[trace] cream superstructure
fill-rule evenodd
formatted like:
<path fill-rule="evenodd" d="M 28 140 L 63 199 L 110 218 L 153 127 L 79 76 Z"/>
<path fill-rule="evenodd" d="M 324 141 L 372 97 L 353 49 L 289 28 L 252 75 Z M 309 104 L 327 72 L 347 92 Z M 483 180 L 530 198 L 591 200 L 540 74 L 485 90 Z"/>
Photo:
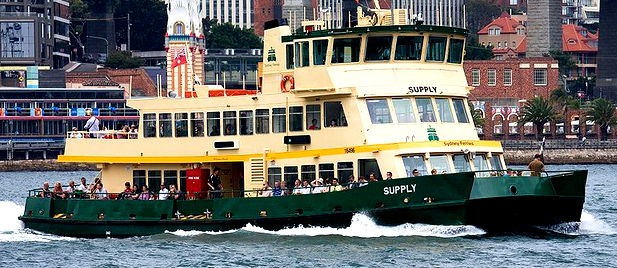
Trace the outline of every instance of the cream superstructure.
<path fill-rule="evenodd" d="M 139 110 L 141 118 L 137 139 L 67 139 L 66 151 L 59 161 L 99 163 L 107 190 L 121 192 L 125 181 L 153 186 L 162 181 L 183 185 L 186 170 L 194 168 L 211 169 L 221 167 L 224 189 L 260 189 L 264 180 L 292 182 L 296 179 L 337 178 L 345 182 L 350 175 L 368 177 L 372 171 L 380 178 L 386 178 L 386 172 L 392 172 L 394 178 L 411 176 L 411 171 L 416 168 L 425 174 L 436 168 L 439 173 L 472 170 L 504 169 L 500 142 L 478 140 L 467 101 L 469 91 L 462 66 L 463 51 L 466 30 L 456 28 L 416 25 L 369 26 L 344 29 L 329 29 L 292 35 L 288 25 L 274 26 L 265 31 L 264 52 L 260 91 L 245 95 L 209 97 L 213 95 L 230 93 L 217 86 L 194 86 L 193 98 L 172 98 L 130 99 L 127 104 Z"/>

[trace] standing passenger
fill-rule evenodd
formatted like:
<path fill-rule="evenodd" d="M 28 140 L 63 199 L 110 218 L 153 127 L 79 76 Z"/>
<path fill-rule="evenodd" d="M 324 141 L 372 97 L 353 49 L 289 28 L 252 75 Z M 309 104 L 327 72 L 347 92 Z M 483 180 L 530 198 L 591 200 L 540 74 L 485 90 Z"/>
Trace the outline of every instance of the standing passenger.
<path fill-rule="evenodd" d="M 532 171 L 531 176 L 540 176 L 540 173 L 546 170 L 543 162 L 542 155 L 538 154 L 537 153 L 534 157 L 534 160 L 530 162 L 529 166 L 528 164 L 528 169 Z"/>
<path fill-rule="evenodd" d="M 91 109 L 88 109 L 86 112 L 87 115 L 91 116 L 86 123 L 86 124 L 84 127 L 84 129 L 91 133 L 89 137 L 93 138 L 97 137 L 96 134 L 91 134 L 94 132 L 98 132 L 99 130 L 99 125 L 100 121 L 95 117 Z"/>
<path fill-rule="evenodd" d="M 221 197 L 221 193 L 219 192 L 223 190 L 221 179 L 219 175 L 220 171 L 220 168 L 216 167 L 215 168 L 213 172 L 213 173 L 210 177 L 209 182 L 208 180 L 208 185 L 211 191 L 218 191 L 216 192 L 211 193 L 211 197 L 214 198 L 219 198 Z"/>

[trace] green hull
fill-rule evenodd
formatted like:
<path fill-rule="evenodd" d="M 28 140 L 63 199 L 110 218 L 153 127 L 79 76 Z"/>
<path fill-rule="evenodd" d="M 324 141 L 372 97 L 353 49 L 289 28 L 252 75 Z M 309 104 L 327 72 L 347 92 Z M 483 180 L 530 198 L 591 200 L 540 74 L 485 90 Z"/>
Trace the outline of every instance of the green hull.
<path fill-rule="evenodd" d="M 253 198 L 229 198 L 204 200 L 158 201 L 126 200 L 94 200 L 72 199 L 65 200 L 31 197 L 27 199 L 24 215 L 20 218 L 27 228 L 57 235 L 81 237 L 124 237 L 149 235 L 178 230 L 223 231 L 241 228 L 249 224 L 272 230 L 301 225 L 306 226 L 320 226 L 343 227 L 349 226 L 354 213 L 365 213 L 382 225 L 396 225 L 406 223 L 421 223 L 447 225 L 472 224 L 482 228 L 493 229 L 509 226 L 513 224 L 542 225 L 564 222 L 579 221 L 584 201 L 584 190 L 587 171 L 577 171 L 551 177 L 506 177 L 474 178 L 474 173 L 470 172 L 371 182 L 368 186 L 344 191 L 318 194 Z"/>

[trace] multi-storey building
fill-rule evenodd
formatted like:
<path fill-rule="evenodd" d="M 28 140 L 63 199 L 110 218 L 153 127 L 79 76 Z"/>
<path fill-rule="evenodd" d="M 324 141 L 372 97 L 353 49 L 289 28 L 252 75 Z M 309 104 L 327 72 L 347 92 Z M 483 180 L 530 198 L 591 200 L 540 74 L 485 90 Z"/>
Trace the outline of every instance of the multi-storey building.
<path fill-rule="evenodd" d="M 254 0 L 254 30 L 256 35 L 263 36 L 264 32 L 264 22 L 268 21 L 282 18 L 282 6 L 283 0 Z"/>
<path fill-rule="evenodd" d="M 67 64 L 70 58 L 69 17 L 69 1 L 61 0 L 33 0 L 25 1 L 0 1 L 0 64 L 3 68 L 2 77 L 13 76 L 6 72 L 11 72 L 10 66 L 49 66 L 53 68 L 60 68 Z"/>
<path fill-rule="evenodd" d="M 254 7 L 254 2 L 258 0 L 201 0 L 201 15 L 203 18 L 207 17 L 218 20 L 221 23 L 230 23 L 241 28 L 254 28 L 254 14 L 255 12 Z"/>
<path fill-rule="evenodd" d="M 617 42 L 617 15 L 617 1 L 611 0 L 602 0 L 603 11 L 600 16 L 600 20 L 602 24 L 602 29 L 599 38 L 598 61 L 598 68 L 596 84 L 596 90 L 594 90 L 595 97 L 607 97 L 617 102 L 617 49 L 615 49 L 615 45 Z"/>
<path fill-rule="evenodd" d="M 387 0 L 387 2 L 392 2 L 393 8 L 397 9 L 409 9 L 411 14 L 410 19 L 414 15 L 422 14 L 424 24 L 450 26 L 455 27 L 466 28 L 465 21 L 465 0 Z"/>
<path fill-rule="evenodd" d="M 599 0 L 562 0 L 562 23 L 567 24 L 581 25 L 599 23 L 599 11 L 600 5 Z"/>
<path fill-rule="evenodd" d="M 571 70 L 569 76 L 574 77 L 584 76 L 582 77 L 590 76 L 597 73 L 598 36 L 591 33 L 586 29 L 580 26 L 572 25 L 563 25 L 563 51 L 571 55 L 577 66 L 576 70 Z"/>

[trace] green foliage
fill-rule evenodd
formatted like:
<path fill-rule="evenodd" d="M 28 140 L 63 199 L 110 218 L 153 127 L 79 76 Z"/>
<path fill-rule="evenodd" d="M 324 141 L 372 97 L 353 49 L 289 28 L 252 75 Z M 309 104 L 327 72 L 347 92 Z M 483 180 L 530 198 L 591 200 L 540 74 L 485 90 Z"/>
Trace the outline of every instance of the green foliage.
<path fill-rule="evenodd" d="M 476 127 L 480 128 L 484 127 L 485 123 L 485 119 L 482 116 L 482 115 L 481 111 L 475 110 L 472 102 L 468 100 L 468 105 L 470 113 L 472 116 L 473 122 L 475 126 Z"/>
<path fill-rule="evenodd" d="M 592 76 L 586 77 L 579 76 L 576 80 L 572 81 L 569 85 L 569 88 L 571 92 L 586 92 L 588 96 L 593 96 L 596 83 L 596 77 L 597 76 L 593 75 Z"/>
<path fill-rule="evenodd" d="M 557 113 L 552 105 L 548 100 L 541 96 L 537 96 L 530 100 L 525 103 L 521 110 L 521 114 L 520 121 L 523 123 L 531 122 L 535 125 L 537 138 L 539 139 L 542 133 L 543 128 L 544 124 L 553 120 L 557 118 Z"/>
<path fill-rule="evenodd" d="M 206 44 L 207 48 L 242 48 L 247 49 L 258 48 L 262 48 L 263 46 L 261 39 L 256 35 L 254 33 L 253 29 L 242 29 L 229 23 L 218 24 L 215 20 L 210 20 L 209 18 L 205 18 L 202 22 L 205 36 L 206 36 Z"/>
<path fill-rule="evenodd" d="M 502 10 L 496 5 L 492 1 L 480 0 L 468 0 L 466 6 L 467 4 L 467 15 L 468 19 L 467 24 L 469 30 L 471 34 L 475 35 L 480 30 L 501 14 Z"/>
<path fill-rule="evenodd" d="M 600 128 L 601 139 L 606 141 L 607 131 L 607 127 L 617 125 L 617 117 L 615 113 L 616 106 L 609 100 L 602 98 L 598 98 L 592 102 L 589 108 L 586 112 L 588 120 L 595 122 Z"/>
<path fill-rule="evenodd" d="M 69 1 L 69 5 L 71 12 L 71 16 L 75 18 L 86 18 L 90 17 L 90 14 L 89 5 L 85 2 L 81 0 L 71 0 Z"/>
<path fill-rule="evenodd" d="M 144 63 L 142 59 L 134 57 L 127 51 L 115 51 L 110 54 L 107 58 L 105 63 L 105 67 L 116 69 L 126 69 L 137 68 Z"/>
<path fill-rule="evenodd" d="M 483 46 L 480 44 L 475 44 L 471 45 L 467 45 L 464 59 L 467 60 L 489 60 L 494 58 L 495 56 L 492 49 L 492 46 L 489 47 Z"/>
<path fill-rule="evenodd" d="M 560 76 L 561 75 L 568 75 L 572 69 L 574 69 L 577 67 L 575 62 L 571 55 L 567 54 L 562 51 L 550 51 L 549 54 L 550 57 L 558 61 L 559 65 Z"/>
<path fill-rule="evenodd" d="M 158 51 L 164 49 L 165 35 L 168 19 L 165 2 L 160 0 L 132 0 L 128 1 L 120 1 L 116 7 L 114 16 L 117 18 L 126 17 L 130 13 L 131 31 L 131 50 L 148 51 Z M 118 43 L 127 44 L 127 19 L 117 19 L 115 27 L 116 31 L 116 38 Z"/>

